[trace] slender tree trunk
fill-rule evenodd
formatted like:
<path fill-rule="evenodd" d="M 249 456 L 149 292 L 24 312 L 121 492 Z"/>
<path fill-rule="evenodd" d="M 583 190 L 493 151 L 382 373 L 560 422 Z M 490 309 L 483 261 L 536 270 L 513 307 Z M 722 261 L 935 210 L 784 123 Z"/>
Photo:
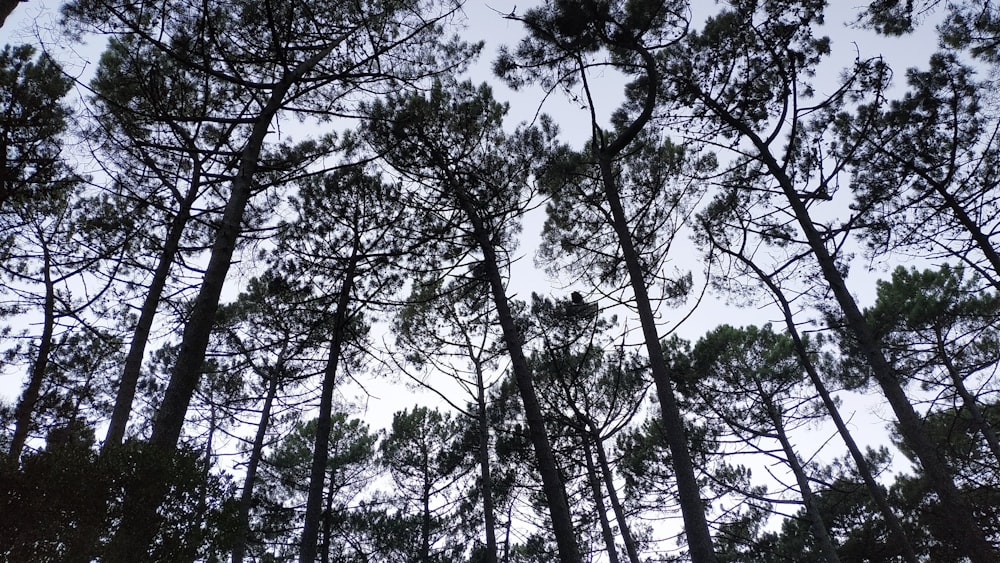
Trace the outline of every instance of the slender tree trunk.
<path fill-rule="evenodd" d="M 43 327 L 36 356 L 31 369 L 27 385 L 15 409 L 15 427 L 8 456 L 10 463 L 16 467 L 31 430 L 33 412 L 38 400 L 53 346 L 53 338 L 55 323 L 55 283 L 51 274 L 52 262 L 47 242 L 42 238 L 43 265 L 42 269 L 45 292 L 43 307 Z"/>
<path fill-rule="evenodd" d="M 483 254 L 483 263 L 511 362 L 511 366 L 524 409 L 528 432 L 536 457 L 561 563 L 583 563 L 577 542 L 563 481 L 558 468 L 544 424 L 544 419 L 533 381 L 532 374 L 523 350 L 523 336 L 517 327 L 509 305 L 498 264 L 498 258 L 490 236 L 474 204 L 462 190 L 462 185 L 453 179 L 449 179 L 450 186 L 472 226 L 476 241 Z"/>
<path fill-rule="evenodd" d="M 640 260 L 632 239 L 631 228 L 626 219 L 610 157 L 601 153 L 598 158 L 607 201 L 610 207 L 613 223 L 635 300 L 635 308 L 640 320 L 647 354 L 661 412 L 661 421 L 671 454 L 678 490 L 678 495 L 691 557 L 695 563 L 714 563 L 716 559 L 698 483 L 690 455 L 686 429 L 675 396 L 660 342 L 656 321 L 649 298 Z"/>
<path fill-rule="evenodd" d="M 217 426 L 217 418 L 214 404 L 209 406 L 209 425 L 207 438 L 204 451 L 204 465 L 199 486 L 200 490 L 197 513 L 198 517 L 198 521 L 203 521 L 207 510 L 208 482 L 211 473 L 213 444 L 214 436 Z"/>
<path fill-rule="evenodd" d="M 191 209 L 200 189 L 201 159 L 195 156 L 191 176 L 192 180 L 188 191 L 179 203 L 179 208 L 169 227 L 166 239 L 141 309 L 125 361 L 108 430 L 102 449 L 121 445 L 125 434 L 141 371 L 141 366 L 158 307 L 172 266 L 178 253 L 184 230 L 190 217 Z"/>
<path fill-rule="evenodd" d="M 592 427 L 597 459 L 614 513 L 631 563 L 640 563 L 638 548 L 630 530 L 623 507 L 618 497 L 614 483 L 613 474 L 606 452 L 603 446 L 603 441 Z"/>
<path fill-rule="evenodd" d="M 958 491 L 948 467 L 923 429 L 922 423 L 905 394 L 894 371 L 883 354 L 881 347 L 855 301 L 822 238 L 813 224 L 805 206 L 794 190 L 790 180 L 784 175 L 783 188 L 836 299 L 845 315 L 847 324 L 872 368 L 874 376 L 896 416 L 900 433 L 919 460 L 931 485 L 937 492 L 942 509 L 950 516 L 942 520 L 949 529 L 949 537 L 976 563 L 996 562 L 999 556 L 974 518 L 971 508 Z M 767 159 L 775 164 L 771 172 L 776 175 L 779 171 L 773 158 Z"/>
<path fill-rule="evenodd" d="M 506 515 L 505 533 L 503 555 L 503 563 L 510 563 L 511 557 L 511 535 L 513 524 L 513 503 L 509 503 Z"/>
<path fill-rule="evenodd" d="M 997 275 L 1000 275 L 1000 257 L 987 234 L 983 232 L 979 224 L 970 217 L 968 213 L 948 190 L 937 182 L 930 183 L 943 199 L 960 223 L 966 228 L 974 242 L 979 247 Z M 1000 291 L 1000 280 L 995 276 L 989 277 Z"/>
<path fill-rule="evenodd" d="M 918 176 L 938 195 L 942 198 L 945 207 L 952 212 L 954 217 L 969 234 L 973 242 L 980 250 L 996 274 L 1000 275 L 1000 257 L 990 239 L 990 235 L 983 231 L 980 224 L 970 216 L 968 212 L 947 188 L 948 180 L 943 181 L 932 177 L 932 170 L 918 166 L 913 162 L 907 161 L 891 151 L 887 150 L 880 145 L 876 145 L 876 149 L 884 155 L 892 159 Z M 972 261 L 963 256 L 958 257 L 966 261 L 982 273 L 994 287 L 1000 290 L 1000 279 L 995 275 L 989 275 Z M 947 176 L 953 176 L 954 169 Z"/>
<path fill-rule="evenodd" d="M 190 154 L 193 163 L 189 188 L 178 203 L 178 209 L 168 228 L 167 235 L 140 311 L 118 385 L 115 402 L 104 442 L 101 447 L 101 455 L 105 456 L 113 449 L 121 446 L 125 435 L 141 372 L 142 364 L 154 321 L 171 268 L 176 260 L 184 230 L 190 217 L 190 213 L 201 187 L 202 157 L 191 150 Z M 107 517 L 108 499 L 104 497 L 101 501 L 101 522 Z M 99 538 L 96 533 L 88 541 L 96 548 Z"/>
<path fill-rule="evenodd" d="M 715 563 L 716 557 L 702 499 L 690 454 L 686 430 L 674 393 L 664 357 L 643 271 L 622 204 L 618 182 L 613 170 L 613 161 L 638 135 L 649 122 L 656 107 L 660 77 L 658 64 L 651 52 L 634 38 L 622 37 L 624 42 L 615 46 L 634 52 L 641 60 L 645 75 L 645 91 L 640 101 L 641 111 L 629 125 L 623 129 L 615 139 L 609 140 L 602 134 L 596 121 L 592 122 L 593 134 L 593 154 L 599 167 L 606 201 L 610 208 L 612 224 L 620 247 L 635 301 L 635 310 L 639 317 L 646 350 L 661 412 L 661 421 L 671 455 L 678 491 L 678 495 L 690 556 L 694 563 Z M 581 67 L 580 72 L 589 95 L 589 87 L 586 83 L 586 71 Z"/>
<path fill-rule="evenodd" d="M 299 557 L 299 563 L 314 563 L 316 556 L 317 544 L 323 499 L 323 491 L 329 454 L 329 437 L 331 428 L 332 408 L 332 400 L 339 361 L 347 332 L 348 311 L 355 282 L 360 251 L 360 241 L 356 236 L 353 244 L 352 253 L 347 266 L 338 298 L 334 334 L 331 339 L 330 350 L 324 371 L 309 487 Z"/>
<path fill-rule="evenodd" d="M 610 563 L 620 563 L 613 533 L 607 515 L 607 509 L 604 503 L 603 492 L 589 445 L 589 436 L 585 433 L 581 433 L 582 446 L 584 449 L 588 483 L 591 488 L 597 514 Z"/>
<path fill-rule="evenodd" d="M 963 400 L 963 406 L 968 410 L 977 430 L 981 432 L 988 446 L 998 463 L 1000 465 L 1000 442 L 997 435 L 983 415 L 974 396 L 965 387 L 963 379 L 951 360 L 945 348 L 943 339 L 939 330 L 935 329 L 938 352 L 958 394 Z"/>
<path fill-rule="evenodd" d="M 809 483 L 809 479 L 786 434 L 781 414 L 770 398 L 766 396 L 758 381 L 758 392 L 763 400 L 779 442 L 798 485 L 805 509 L 810 521 L 814 537 L 825 560 L 829 563 L 840 563 L 835 546 L 816 503 L 816 498 Z"/>
<path fill-rule="evenodd" d="M 768 287 L 782 309 L 787 329 L 801 362 L 847 448 L 863 481 L 877 507 L 885 520 L 887 526 L 902 551 L 901 555 L 907 563 L 918 563 L 918 558 L 911 542 L 898 518 L 893 511 L 884 491 L 875 479 L 867 461 L 855 440 L 814 364 L 808 351 L 798 331 L 790 305 L 783 292 L 767 274 L 754 263 L 743 255 L 720 247 L 713 238 L 712 243 L 725 253 L 738 259 L 753 270 L 761 281 Z M 706 228 L 706 232 L 711 236 L 711 231 Z"/>
<path fill-rule="evenodd" d="M 201 371 L 223 288 L 242 227 L 243 216 L 252 192 L 252 185 L 264 139 L 271 121 L 281 106 L 287 86 L 275 92 L 254 127 L 247 146 L 244 150 L 239 172 L 232 182 L 231 191 L 216 237 L 200 290 L 185 328 L 175 364 L 162 402 L 155 417 L 151 442 L 167 452 L 175 447 L 180 435 L 188 405 L 200 379 Z"/>
<path fill-rule="evenodd" d="M 245 557 L 249 535 L 250 519 L 250 514 L 256 477 L 263 451 L 263 447 L 270 421 L 273 402 L 277 394 L 279 376 L 278 378 L 277 370 L 272 370 L 269 377 L 267 394 L 262 409 L 247 467 L 246 475 L 240 498 L 238 528 L 232 551 L 232 563 L 242 563 Z"/>
<path fill-rule="evenodd" d="M 248 141 L 241 154 L 239 170 L 231 183 L 230 194 L 216 236 L 201 287 L 184 330 L 178 353 L 163 400 L 155 416 L 150 443 L 161 457 L 173 456 L 180 436 L 188 406 L 199 381 L 222 290 L 242 227 L 243 216 L 253 190 L 253 181 L 257 171 L 265 137 L 272 121 L 284 104 L 284 98 L 292 85 L 312 69 L 332 51 L 333 45 L 301 63 L 275 85 L 252 128 Z M 150 476 L 154 481 L 154 486 L 144 486 L 139 493 L 126 491 L 125 512 L 132 515 L 130 525 L 119 527 L 109 547 L 107 558 L 108 563 L 129 563 L 144 556 L 156 532 L 156 512 L 167 491 L 165 476 Z"/>
<path fill-rule="evenodd" d="M 914 166 L 914 170 L 942 199 L 945 205 L 962 226 L 966 229 L 974 243 L 980 250 L 989 263 L 996 275 L 988 276 L 988 278 L 996 288 L 1000 291 L 1000 278 L 996 277 L 1000 274 L 1000 257 L 988 234 L 983 232 L 980 224 L 970 216 L 968 212 L 948 189 L 946 183 L 934 179 L 927 170 L 919 169 Z"/>
<path fill-rule="evenodd" d="M 163 401 L 156 415 L 151 442 L 162 449 L 174 449 L 180 435 L 186 410 L 198 382 L 208 343 L 213 327 L 221 293 L 241 231 L 244 213 L 253 191 L 253 181 L 259 166 L 259 158 L 272 121 L 284 104 L 285 96 L 293 84 L 311 70 L 333 50 L 332 46 L 301 63 L 275 86 L 253 127 L 246 146 L 242 151 L 239 170 L 232 182 L 230 195 L 216 237 L 200 290 L 185 328 L 178 354 Z"/>
<path fill-rule="evenodd" d="M 497 563 L 498 549 L 496 535 L 496 522 L 490 464 L 490 442 L 489 423 L 487 414 L 486 391 L 481 364 L 475 360 L 475 366 L 477 382 L 477 418 L 479 449 L 478 453 L 480 468 L 480 491 L 483 501 L 484 523 L 486 539 L 486 563 Z"/>
<path fill-rule="evenodd" d="M 329 563 L 332 531 L 332 513 L 333 501 L 335 493 L 333 486 L 336 469 L 331 469 L 329 481 L 330 485 L 327 491 L 325 499 L 325 506 L 322 514 L 323 528 L 320 556 L 321 563 Z"/>
<path fill-rule="evenodd" d="M 423 473 L 425 480 L 422 493 L 421 531 L 420 558 L 421 563 L 432 563 L 430 548 L 431 513 L 430 502 L 432 484 L 428 478 L 430 469 L 428 466 L 429 462 L 429 457 L 425 455 L 423 461 Z"/>
<path fill-rule="evenodd" d="M 873 375 L 896 416 L 901 435 L 919 460 L 930 484 L 937 493 L 941 509 L 950 516 L 941 520 L 949 531 L 947 540 L 952 541 L 975 563 L 988 563 L 997 561 L 1000 556 L 986 537 L 973 515 L 971 508 L 958 491 L 948 467 L 924 431 L 922 423 L 905 394 L 893 369 L 884 356 L 881 346 L 849 290 L 835 260 L 827 248 L 824 239 L 812 221 L 807 208 L 790 178 L 771 152 L 768 144 L 747 125 L 736 118 L 709 96 L 698 90 L 699 97 L 719 118 L 749 139 L 758 152 L 761 161 L 782 190 L 833 294 L 845 317 L 848 329 L 853 335 L 872 369 Z"/>

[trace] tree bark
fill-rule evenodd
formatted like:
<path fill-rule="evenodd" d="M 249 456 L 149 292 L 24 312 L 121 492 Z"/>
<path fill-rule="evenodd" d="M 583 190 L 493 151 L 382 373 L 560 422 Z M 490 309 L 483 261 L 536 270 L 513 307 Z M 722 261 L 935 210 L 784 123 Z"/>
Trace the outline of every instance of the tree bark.
<path fill-rule="evenodd" d="M 856 340 L 897 419 L 898 427 L 906 443 L 918 458 L 930 484 L 937 493 L 942 510 L 950 515 L 942 521 L 949 531 L 949 537 L 944 539 L 952 541 L 975 563 L 995 562 L 1000 556 L 986 537 L 973 515 L 971 508 L 958 491 L 948 467 L 922 428 L 922 423 L 905 394 L 894 371 L 886 359 L 879 343 L 857 304 L 822 237 L 813 223 L 806 206 L 786 172 L 770 151 L 768 143 L 694 84 L 690 84 L 697 92 L 699 99 L 726 124 L 746 137 L 755 148 L 761 161 L 780 187 L 786 198 L 828 285 L 843 313 L 849 330 Z"/>
<path fill-rule="evenodd" d="M 763 401 L 779 442 L 798 485 L 805 509 L 810 521 L 814 537 L 825 560 L 829 563 L 839 563 L 839 559 L 833 542 L 817 505 L 815 496 L 809 483 L 809 479 L 785 431 L 782 417 L 773 401 L 765 393 L 758 382 L 758 391 Z"/>
<path fill-rule="evenodd" d="M 561 562 L 566 563 L 583 563 L 577 543 L 563 481 L 558 468 L 544 424 L 544 419 L 533 381 L 532 374 L 523 350 L 523 336 L 518 329 L 509 305 L 498 264 L 497 255 L 490 236 L 475 206 L 455 179 L 449 179 L 449 184 L 463 211 L 472 225 L 475 239 L 483 255 L 483 263 L 503 334 L 503 338 L 511 359 L 511 366 L 524 408 L 529 437 L 535 453 Z"/>
<path fill-rule="evenodd" d="M 353 244 L 352 253 L 347 266 L 338 298 L 334 334 L 331 340 L 330 351 L 324 371 L 316 433 L 304 524 L 300 546 L 299 563 L 313 563 L 316 557 L 317 543 L 322 507 L 327 462 L 329 458 L 329 437 L 331 428 L 332 406 L 332 399 L 339 361 L 346 336 L 349 317 L 347 312 L 350 304 L 356 276 L 360 250 L 360 241 L 356 236 Z"/>
<path fill-rule="evenodd" d="M 51 274 L 52 261 L 48 246 L 41 236 L 43 257 L 42 272 L 45 293 L 43 307 L 43 327 L 35 360 L 32 365 L 27 385 L 15 409 L 15 426 L 8 457 L 11 465 L 17 465 L 31 429 L 32 414 L 39 398 L 53 344 L 53 338 L 55 323 L 55 283 Z"/>
<path fill-rule="evenodd" d="M 623 507 L 618 497 L 614 483 L 613 475 L 602 440 L 595 432 L 594 435 L 595 449 L 600 470 L 603 476 L 608 495 L 619 526 L 620 533 L 622 537 L 631 563 L 641 563 L 638 552 L 638 548 L 630 530 Z"/>
<path fill-rule="evenodd" d="M 618 45 L 619 48 L 631 50 L 641 59 L 646 76 L 643 82 L 646 87 L 640 102 L 641 112 L 612 140 L 607 140 L 593 120 L 593 153 L 599 167 L 606 202 L 609 206 L 612 222 L 635 301 L 635 310 L 639 317 L 646 351 L 661 413 L 661 421 L 670 451 L 677 484 L 679 501 L 691 559 L 695 563 L 715 563 L 716 559 L 713 543 L 692 462 L 684 422 L 677 403 L 661 346 L 656 320 L 652 308 L 639 256 L 632 238 L 632 232 L 622 205 L 619 186 L 613 170 L 613 161 L 638 135 L 651 119 L 657 100 L 660 76 L 656 60 L 649 50 L 632 38 L 627 44 Z M 581 68 L 585 88 L 589 91 L 585 70 Z"/>
<path fill-rule="evenodd" d="M 657 327 L 638 255 L 631 237 L 631 231 L 624 212 L 609 155 L 600 154 L 599 162 L 605 189 L 605 196 L 610 208 L 613 222 L 635 300 L 635 309 L 640 319 L 645 346 L 661 412 L 661 422 L 671 454 L 678 490 L 678 495 L 691 557 L 695 563 L 714 563 L 716 559 L 702 500 L 689 450 L 686 430 L 674 393 L 661 346 Z"/>
<path fill-rule="evenodd" d="M 963 400 L 963 405 L 969 412 L 977 429 L 981 432 L 990 450 L 1000 465 L 1000 440 L 980 410 L 975 396 L 965 387 L 963 379 L 946 352 L 943 339 L 939 329 L 935 329 L 936 343 L 938 352 L 958 394 Z"/>
<path fill-rule="evenodd" d="M 496 523 L 490 462 L 490 440 L 489 425 L 485 392 L 486 392 L 481 363 L 474 359 L 477 382 L 477 421 L 478 429 L 480 477 L 480 490 L 483 500 L 484 523 L 486 539 L 486 563 L 497 563 L 498 549 L 496 537 Z"/>
<path fill-rule="evenodd" d="M 911 542 L 889 503 L 885 493 L 874 477 L 867 461 L 853 437 L 836 404 L 816 368 L 798 331 L 790 305 L 783 292 L 771 278 L 756 264 L 741 254 L 719 246 L 713 238 L 713 246 L 736 258 L 752 269 L 758 277 L 769 289 L 782 310 L 788 332 L 801 362 L 847 448 L 861 477 L 894 538 L 902 551 L 901 555 L 907 563 L 918 563 L 918 558 Z M 711 231 L 706 227 L 706 232 L 711 237 Z"/>
<path fill-rule="evenodd" d="M 195 155 L 191 176 L 192 182 L 170 225 L 167 236 L 140 312 L 125 361 L 110 422 L 102 449 L 121 445 L 125 434 L 141 371 L 141 366 L 158 307 L 172 266 L 179 251 L 180 243 L 189 218 L 191 209 L 200 189 L 201 159 Z"/>
<path fill-rule="evenodd" d="M 253 181 L 259 165 L 259 159 L 270 124 L 285 102 L 285 97 L 292 85 L 323 60 L 336 46 L 330 46 L 298 65 L 275 85 L 252 128 L 247 144 L 241 152 L 239 170 L 231 183 L 230 194 L 212 249 L 201 287 L 184 330 L 176 361 L 163 400 L 155 416 L 150 444 L 161 456 L 173 455 L 180 436 L 188 406 L 199 381 L 223 286 L 229 270 L 237 241 L 242 231 L 242 219 L 253 190 Z M 156 532 L 156 511 L 167 491 L 166 482 L 144 487 L 141 494 L 126 492 L 125 511 L 132 515 L 131 525 L 119 527 L 109 546 L 107 561 L 113 563 L 129 563 L 145 554 Z"/>
<path fill-rule="evenodd" d="M 588 442 L 590 437 L 585 433 L 580 434 L 585 456 L 588 483 L 591 488 L 597 514 L 610 563 L 620 563 L 613 533 L 607 515 L 607 509 L 604 503 L 602 487 L 598 478 L 593 456 Z"/>
<path fill-rule="evenodd" d="M 249 535 L 249 522 L 256 477 L 263 452 L 263 447 L 270 421 L 272 405 L 277 393 L 279 377 L 277 373 L 271 373 L 269 377 L 268 388 L 247 466 L 246 474 L 240 498 L 238 528 L 232 551 L 232 563 L 242 563 L 245 557 Z"/>

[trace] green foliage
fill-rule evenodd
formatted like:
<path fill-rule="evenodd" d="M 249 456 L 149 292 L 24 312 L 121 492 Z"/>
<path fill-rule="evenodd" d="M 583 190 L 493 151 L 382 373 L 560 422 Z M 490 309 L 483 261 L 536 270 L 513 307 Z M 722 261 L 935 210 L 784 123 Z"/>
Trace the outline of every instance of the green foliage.
<path fill-rule="evenodd" d="M 667 256 L 678 234 L 685 226 L 698 200 L 702 197 L 704 185 L 690 179 L 712 168 L 711 159 L 702 155 L 690 154 L 687 149 L 658 134 L 643 132 L 634 140 L 628 151 L 614 161 L 614 170 L 626 219 L 648 284 L 663 287 L 663 298 L 671 303 L 682 303 L 692 289 L 691 273 L 666 268 Z M 561 146 L 552 153 L 539 179 L 542 190 L 548 197 L 546 208 L 547 215 L 537 261 L 551 274 L 564 272 L 598 288 L 617 287 L 626 276 L 622 255 L 617 250 L 618 236 L 606 211 L 605 188 L 598 163 L 591 157 L 593 146 L 589 145 L 579 152 Z"/>
<path fill-rule="evenodd" d="M 225 478 L 205 471 L 203 459 L 195 452 L 181 451 L 166 459 L 155 451 L 136 442 L 130 442 L 101 457 L 94 449 L 94 433 L 90 427 L 78 421 L 49 431 L 45 450 L 23 456 L 20 467 L 2 466 L 0 484 L 0 558 L 6 561 L 90 561 L 95 554 L 101 555 L 112 528 L 129 523 L 129 515 L 121 513 L 122 492 L 127 488 L 162 484 L 168 488 L 167 499 L 157 517 L 155 540 L 143 558 L 148 561 L 211 560 L 226 550 L 232 529 L 235 506 L 231 486 Z M 100 539 L 97 547 L 90 543 L 95 537 Z"/>
<path fill-rule="evenodd" d="M 91 530 L 103 531 L 106 523 L 100 510 L 105 475 L 100 474 L 96 452 L 92 448 L 94 442 L 93 431 L 82 424 L 78 423 L 64 428 L 54 429 L 48 434 L 48 445 L 44 450 L 23 456 L 20 468 L 4 462 L 0 467 L 0 545 L 0 559 L 7 561 L 71 561 L 86 554 L 89 547 L 80 543 Z"/>
<path fill-rule="evenodd" d="M 996 344 L 1000 339 L 1000 329 L 997 325 L 1000 303 L 995 292 L 983 291 L 981 277 L 967 274 L 964 269 L 946 266 L 922 271 L 900 267 L 893 271 L 891 279 L 877 282 L 877 299 L 873 306 L 864 311 L 882 342 L 887 356 L 903 381 L 918 383 L 925 389 L 946 387 L 948 397 L 953 395 L 956 381 L 968 380 L 970 385 L 978 386 L 987 381 L 1000 358 Z M 853 340 L 844 340 L 847 371 L 855 378 L 866 372 L 865 367 L 857 364 Z"/>
<path fill-rule="evenodd" d="M 996 123 L 993 99 L 983 96 L 985 86 L 956 53 L 942 52 L 932 57 L 926 70 L 911 69 L 906 73 L 910 89 L 903 97 L 883 106 L 873 104 L 861 107 L 853 119 L 842 118 L 839 127 L 852 164 L 852 186 L 857 200 L 854 206 L 864 218 L 865 232 L 871 252 L 877 256 L 896 251 L 934 257 L 956 257 L 973 265 L 986 264 L 985 251 L 994 272 L 997 266 L 984 247 L 979 233 L 991 231 L 994 222 L 987 210 L 996 207 L 996 196 L 987 187 L 997 175 L 998 159 L 997 142 L 993 133 Z"/>
<path fill-rule="evenodd" d="M 986 1 L 980 6 L 957 3 L 948 3 L 948 15 L 940 30 L 942 42 L 949 47 L 968 49 L 971 54 L 995 65 L 1000 63 L 1000 11 L 1000 7 L 994 1 Z"/>
<path fill-rule="evenodd" d="M 319 541 L 334 561 L 350 561 L 360 548 L 371 541 L 363 523 L 370 516 L 358 504 L 377 472 L 375 462 L 377 435 L 371 432 L 363 421 L 337 412 L 331 419 L 329 453 L 323 498 L 325 507 Z M 260 484 L 255 489 L 255 503 L 257 507 L 251 514 L 251 539 L 248 552 L 280 558 L 294 557 L 298 552 L 297 542 L 304 511 L 318 420 L 314 419 L 304 423 L 300 421 L 264 460 L 258 477 Z M 328 530 L 329 538 L 324 537 Z"/>
<path fill-rule="evenodd" d="M 387 468 L 396 486 L 395 510 L 386 515 L 395 530 L 393 547 L 397 560 L 417 562 L 428 561 L 460 561 L 467 547 L 457 530 L 461 479 L 467 470 L 462 463 L 466 455 L 462 448 L 457 424 L 452 416 L 426 407 L 415 408 L 395 413 L 391 427 L 379 446 L 381 461 Z"/>
<path fill-rule="evenodd" d="M 336 392 L 350 395 L 363 375 L 390 375 L 401 367 L 370 361 L 385 326 L 430 387 L 444 371 L 484 404 L 489 428 L 419 404 L 397 414 L 384 434 L 345 414 L 333 415 L 318 544 L 324 563 L 486 561 L 478 453 L 487 456 L 504 563 L 552 562 L 571 536 L 601 562 L 625 542 L 599 537 L 598 511 L 610 512 L 609 482 L 588 482 L 599 448 L 610 442 L 606 471 L 647 562 L 705 558 L 673 540 L 680 497 L 705 500 L 717 562 L 802 562 L 822 557 L 806 512 L 791 506 L 795 485 L 776 491 L 755 461 L 791 457 L 772 445 L 778 434 L 823 420 L 791 338 L 767 326 L 738 329 L 721 323 L 695 344 L 657 337 L 681 322 L 656 307 L 683 304 L 699 281 L 688 258 L 703 253 L 707 282 L 740 306 L 786 290 L 797 325 L 821 317 L 842 342 L 839 400 L 850 401 L 883 355 L 893 366 L 878 383 L 910 385 L 889 398 L 897 416 L 915 403 L 918 423 L 895 447 L 914 461 L 913 474 L 882 474 L 889 500 L 923 561 L 962 561 L 963 552 L 940 483 L 953 479 L 991 542 L 1000 538 L 1000 473 L 987 431 L 1000 423 L 996 402 L 1000 307 L 998 107 L 995 91 L 1000 26 L 996 1 L 871 0 L 856 22 L 887 35 L 917 34 L 936 22 L 940 50 L 922 68 L 905 71 L 904 93 L 890 100 L 888 61 L 856 60 L 835 83 L 823 0 L 730 0 L 716 10 L 675 0 L 553 0 L 504 17 L 527 32 L 514 47 L 501 49 L 493 70 L 510 86 L 564 94 L 591 127 L 573 148 L 559 143 L 556 122 L 547 116 L 515 128 L 506 123 L 511 107 L 492 87 L 460 78 L 480 47 L 451 34 L 462 5 L 455 0 L 158 2 L 73 0 L 62 11 L 74 31 L 109 35 L 87 98 L 89 112 L 73 116 L 63 99 L 73 84 L 53 59 L 24 45 L 0 51 L 0 314 L 26 313 L 23 333 L 2 329 L 4 373 L 37 364 L 36 394 L 19 409 L 0 403 L 0 427 L 30 429 L 25 453 L 0 463 L 0 560 L 85 562 L 110 557 L 134 527 L 152 530 L 127 556 L 150 561 L 223 561 L 242 530 L 226 463 L 224 432 L 244 439 L 265 393 L 274 393 L 250 518 L 248 559 L 278 563 L 297 555 L 318 421 L 295 422 L 315 395 L 316 373 L 336 326 L 338 292 L 352 289 Z M 104 426 L 134 320 L 130 311 L 147 294 L 157 318 L 132 421 L 133 434 L 147 436 L 171 374 L 196 392 L 169 414 L 191 444 L 209 422 L 214 442 L 172 451 L 133 440 L 98 455 L 92 429 Z M 842 561 L 896 562 L 905 553 L 848 461 L 803 463 Z M 911 257 L 942 264 L 930 270 L 896 269 L 859 321 L 875 334 L 845 328 L 851 289 L 819 283 L 815 257 L 829 253 L 823 275 L 843 281 L 859 243 L 881 264 Z M 543 206 L 546 214 L 537 262 L 570 297 L 517 300 L 510 295 L 525 214 Z M 650 362 L 635 352 L 634 323 L 602 316 L 650 295 L 643 335 L 666 360 Z M 85 184 L 63 160 L 72 121 L 103 169 Z M 657 397 L 677 391 L 680 416 L 664 417 L 647 399 L 649 373 L 665 367 Z M 179 362 L 191 349 L 181 330 L 212 332 L 207 361 Z M 926 453 L 917 461 L 911 437 L 922 433 L 945 462 L 933 486 Z M 187 299 L 204 287 L 224 287 L 240 296 L 209 315 L 213 299 Z M 240 276 L 199 285 L 208 252 L 224 229 L 208 268 L 217 273 L 239 263 Z M 833 372 L 823 336 L 810 335 L 805 345 L 821 372 Z M 529 357 L 515 382 L 507 371 L 506 354 L 522 346 Z M 556 488 L 569 500 L 569 527 L 553 525 Z M 607 85 L 624 77 L 619 110 L 605 112 Z M 247 209 L 223 218 L 222 210 L 239 184 Z M 891 468 L 890 449 L 868 452 L 875 473 Z M 834 197 L 848 174 L 854 199 L 851 210 Z M 699 217 L 694 252 L 680 254 L 693 217 Z M 149 275 L 162 257 L 165 292 L 161 298 Z M 697 482 L 680 488 L 689 450 Z M 541 408 L 525 415 L 524 398 L 534 386 Z M 554 463 L 534 455 L 545 433 Z M 440 386 L 442 399 L 478 415 Z M 47 302 L 47 331 L 32 316 Z M 503 304 L 515 309 L 512 322 L 498 323 Z"/>
<path fill-rule="evenodd" d="M 0 54 L 0 149 L 3 153 L 3 161 L 0 165 L 0 214 L 7 214 L 12 206 L 30 206 L 32 201 L 40 202 L 58 192 L 58 183 L 66 173 L 61 157 L 62 143 L 59 137 L 66 127 L 71 110 L 61 101 L 72 86 L 72 80 L 63 74 L 58 64 L 46 54 L 35 57 L 35 49 L 29 45 L 13 47 L 6 44 Z"/>

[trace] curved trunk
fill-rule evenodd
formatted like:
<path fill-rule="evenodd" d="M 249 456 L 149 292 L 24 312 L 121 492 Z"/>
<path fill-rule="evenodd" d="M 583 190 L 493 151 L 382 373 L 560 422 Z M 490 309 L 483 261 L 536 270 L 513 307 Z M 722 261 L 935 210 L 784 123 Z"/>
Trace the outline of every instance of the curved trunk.
<path fill-rule="evenodd" d="M 26 0 L 0 0 L 0 28 L 4 25 L 5 21 L 19 4 L 18 3 Z"/>
<path fill-rule="evenodd" d="M 713 543 L 690 453 L 685 425 L 675 397 L 661 346 L 656 320 L 651 304 L 643 270 L 622 203 L 619 186 L 613 170 L 613 159 L 631 144 L 652 118 L 659 93 L 660 75 L 657 62 L 651 52 L 633 37 L 623 37 L 619 48 L 633 51 L 641 60 L 645 76 L 645 90 L 639 102 L 642 111 L 612 140 L 605 139 L 592 115 L 593 153 L 599 167 L 606 201 L 610 207 L 611 224 L 622 252 L 622 257 L 635 301 L 634 309 L 639 318 L 646 350 L 661 412 L 661 421 L 671 455 L 690 558 L 695 563 L 715 563 L 716 559 Z M 589 86 L 586 82 L 586 73 L 581 65 L 580 72 L 589 95 Z"/>

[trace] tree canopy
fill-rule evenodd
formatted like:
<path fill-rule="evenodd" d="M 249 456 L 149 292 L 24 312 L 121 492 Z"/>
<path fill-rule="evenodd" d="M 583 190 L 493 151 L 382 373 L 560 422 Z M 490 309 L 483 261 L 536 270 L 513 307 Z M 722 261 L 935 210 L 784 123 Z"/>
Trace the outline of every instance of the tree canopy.
<path fill-rule="evenodd" d="M 0 51 L 0 371 L 11 390 L 0 397 L 0 561 L 185 561 L 489 563 L 867 561 L 1000 561 L 1000 106 L 997 102 L 1000 8 L 995 2 L 874 0 L 847 8 L 819 0 L 729 0 L 711 5 L 677 0 L 554 0 L 492 8 L 458 0 L 313 1 L 74 0 L 63 3 L 52 41 L 3 47 Z M 70 71 L 72 52 L 96 48 L 92 72 Z M 0 26 L 21 20 L 16 3 L 1 3 Z"/>

